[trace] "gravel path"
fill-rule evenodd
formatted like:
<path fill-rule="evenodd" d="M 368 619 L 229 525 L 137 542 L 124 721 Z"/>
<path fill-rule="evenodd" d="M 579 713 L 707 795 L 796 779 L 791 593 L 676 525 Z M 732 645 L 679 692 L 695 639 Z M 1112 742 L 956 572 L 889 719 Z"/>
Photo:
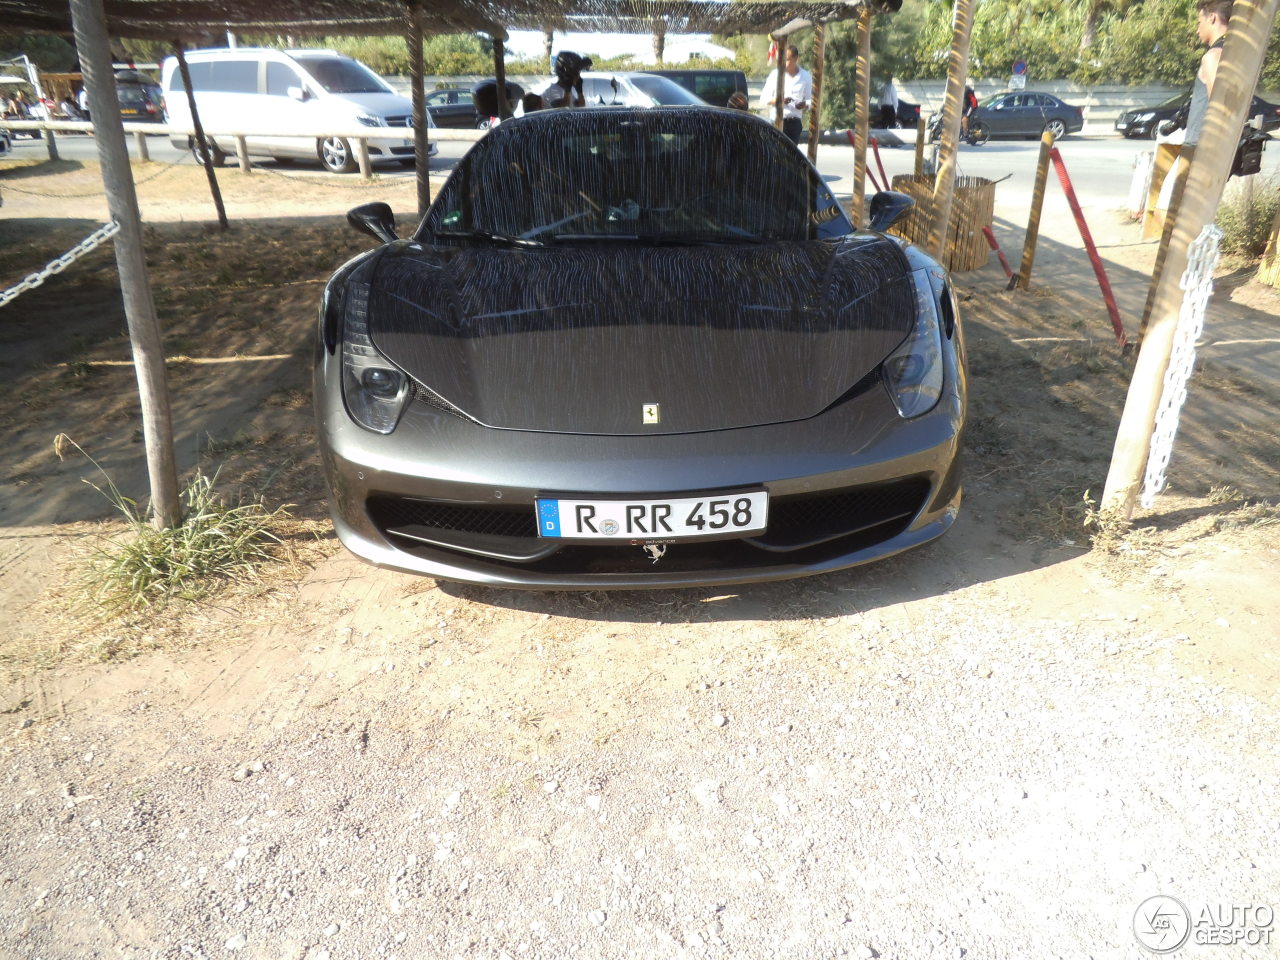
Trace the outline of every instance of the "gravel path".
<path fill-rule="evenodd" d="M 251 647 L 138 666 L 120 686 L 57 705 L 44 686 L 31 704 L 7 716 L 4 843 L 0 855 L 0 956 L 36 958 L 242 958 L 871 957 L 904 958 L 1139 957 L 1132 916 L 1144 897 L 1170 893 L 1198 911 L 1200 904 L 1280 903 L 1277 702 L 1222 683 L 1214 649 L 1233 631 L 1262 637 L 1275 628 L 1239 608 L 1197 626 L 1190 577 L 1156 601 L 1148 583 L 1094 591 L 1088 558 L 898 603 L 892 586 L 911 561 L 893 561 L 856 581 L 857 610 L 829 616 L 735 618 L 731 609 L 694 622 L 570 617 L 523 608 L 500 612 L 380 574 L 309 625 L 293 647 L 272 637 Z M 1187 946 L 1189 957 L 1274 957 L 1276 948 Z M 775 605 L 786 592 L 774 587 L 729 602 Z M 662 609 L 657 599 L 633 601 L 626 611 Z"/>

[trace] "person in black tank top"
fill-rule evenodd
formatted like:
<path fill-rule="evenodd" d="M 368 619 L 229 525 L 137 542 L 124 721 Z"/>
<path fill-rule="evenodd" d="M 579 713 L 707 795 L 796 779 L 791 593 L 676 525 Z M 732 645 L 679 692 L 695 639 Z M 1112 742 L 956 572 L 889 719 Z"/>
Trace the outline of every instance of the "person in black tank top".
<path fill-rule="evenodd" d="M 1221 56 L 1232 11 L 1232 0 L 1197 0 L 1197 30 L 1200 41 L 1208 45 L 1208 49 L 1201 59 L 1193 87 L 1189 108 L 1184 146 L 1194 146 L 1199 140 L 1209 99 Z"/>

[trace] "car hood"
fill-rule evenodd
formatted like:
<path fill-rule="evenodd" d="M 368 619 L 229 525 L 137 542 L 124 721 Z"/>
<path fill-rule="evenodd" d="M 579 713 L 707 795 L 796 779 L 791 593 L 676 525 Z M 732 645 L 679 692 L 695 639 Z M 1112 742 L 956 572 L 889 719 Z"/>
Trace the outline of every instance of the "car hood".
<path fill-rule="evenodd" d="M 482 423 L 495 428 L 614 435 L 695 432 L 810 418 L 829 406 L 876 368 L 914 326 L 914 293 L 906 257 L 895 242 L 871 233 L 839 242 L 771 243 L 762 245 L 505 249 L 483 247 L 429 248 L 403 241 L 386 247 L 371 278 L 368 316 L 371 337 L 380 351 L 418 382 Z M 644 408 L 658 405 L 658 423 L 645 423 Z"/>
<path fill-rule="evenodd" d="M 332 98 L 335 103 L 343 102 L 355 105 L 360 108 L 360 112 L 379 117 L 394 116 L 412 116 L 412 101 L 398 94 L 386 92 L 372 92 L 370 93 L 341 93 L 329 94 L 326 99 Z"/>

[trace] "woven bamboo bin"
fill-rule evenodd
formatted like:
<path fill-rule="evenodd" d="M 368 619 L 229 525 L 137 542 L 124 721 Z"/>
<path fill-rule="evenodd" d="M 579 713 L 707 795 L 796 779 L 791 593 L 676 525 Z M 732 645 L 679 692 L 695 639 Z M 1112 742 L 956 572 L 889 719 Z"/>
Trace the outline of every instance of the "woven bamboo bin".
<path fill-rule="evenodd" d="M 991 253 L 983 232 L 983 227 L 993 225 L 995 182 L 981 177 L 962 176 L 955 178 L 946 248 L 943 259 L 944 264 L 951 272 L 964 272 L 985 266 Z M 893 232 L 926 249 L 930 222 L 935 178 L 931 175 L 899 175 L 892 178 L 892 189 L 912 197 L 917 205 L 893 228 Z"/>

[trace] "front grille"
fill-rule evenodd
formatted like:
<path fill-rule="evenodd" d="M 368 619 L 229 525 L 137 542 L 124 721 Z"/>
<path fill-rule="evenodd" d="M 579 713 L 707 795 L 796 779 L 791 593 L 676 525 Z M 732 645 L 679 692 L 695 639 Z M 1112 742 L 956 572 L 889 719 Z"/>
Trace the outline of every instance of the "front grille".
<path fill-rule="evenodd" d="M 412 126 L 412 115 L 399 115 L 397 116 L 389 116 L 385 118 L 386 125 L 390 127 L 407 127 Z"/>
<path fill-rule="evenodd" d="M 537 538 L 536 516 L 532 507 L 518 505 L 507 507 L 379 496 L 368 499 L 369 513 L 375 524 L 384 531 L 413 526 L 420 526 L 438 530 L 469 533 L 485 536 L 499 536 L 525 538 Z"/>
<path fill-rule="evenodd" d="M 921 477 L 837 491 L 773 498 L 767 532 L 754 538 L 674 543 L 661 563 L 665 571 L 765 566 L 783 563 L 811 563 L 887 541 L 905 530 L 924 505 L 930 489 L 929 479 Z M 485 557 L 496 562 L 549 573 L 625 573 L 648 569 L 646 557 L 634 545 L 563 543 L 538 538 L 536 514 L 531 505 L 474 504 L 387 496 L 371 496 L 366 504 L 372 521 L 397 547 L 419 555 L 455 550 Z"/>
<path fill-rule="evenodd" d="M 389 152 L 395 156 L 409 156 L 414 154 L 415 150 L 415 146 L 393 146 L 389 148 Z"/>

